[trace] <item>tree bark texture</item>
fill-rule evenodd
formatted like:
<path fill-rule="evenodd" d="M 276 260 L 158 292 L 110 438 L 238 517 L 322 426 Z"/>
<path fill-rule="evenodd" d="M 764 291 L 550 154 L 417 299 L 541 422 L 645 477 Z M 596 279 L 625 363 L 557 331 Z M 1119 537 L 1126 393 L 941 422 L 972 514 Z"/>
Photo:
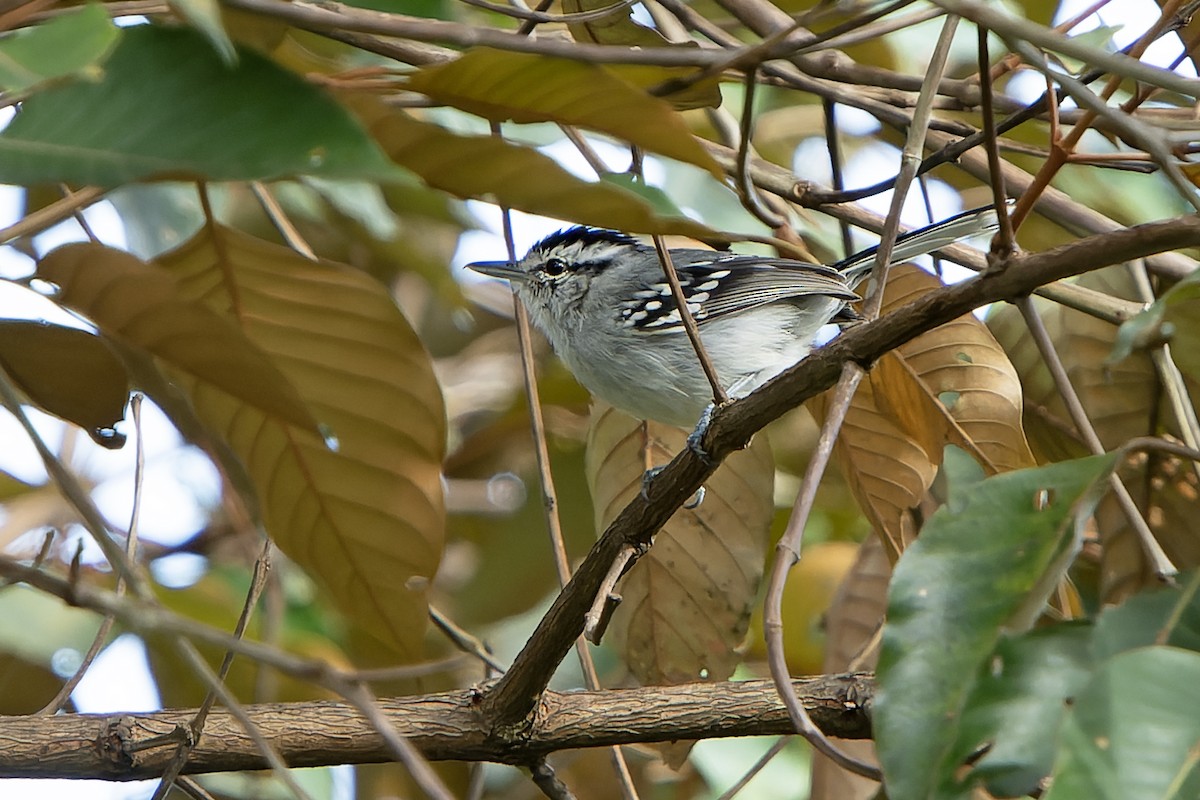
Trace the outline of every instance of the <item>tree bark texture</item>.
<path fill-rule="evenodd" d="M 498 736 L 486 716 L 477 689 L 379 700 L 387 720 L 429 759 L 483 761 L 525 764 L 556 750 L 675 740 L 790 733 L 794 729 L 771 681 L 749 681 L 580 692 L 546 692 L 528 729 L 514 735 Z M 0 717 L 0 777 L 29 777 L 124 780 L 159 776 L 191 734 L 188 725 L 196 710 L 172 710 L 143 714 L 84 714 L 49 717 Z M 390 761 L 390 752 L 382 737 L 353 706 L 339 701 L 246 705 L 251 720 L 291 766 L 303 767 Z M 869 706 L 873 685 L 870 674 L 848 674 L 796 680 L 796 689 L 816 723 L 829 735 L 845 738 L 870 738 Z M 182 771 L 188 774 L 264 769 L 268 763 L 229 711 L 214 708 Z"/>

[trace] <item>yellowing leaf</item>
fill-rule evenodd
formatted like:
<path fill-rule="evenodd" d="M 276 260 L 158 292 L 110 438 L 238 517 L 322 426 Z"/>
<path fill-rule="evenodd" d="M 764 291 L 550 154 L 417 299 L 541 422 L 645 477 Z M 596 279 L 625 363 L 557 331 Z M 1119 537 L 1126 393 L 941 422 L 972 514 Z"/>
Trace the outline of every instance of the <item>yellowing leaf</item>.
<path fill-rule="evenodd" d="M 594 130 L 640 146 L 649 151 L 702 167 L 721 180 L 724 174 L 719 165 L 693 137 L 682 118 L 666 101 L 655 98 L 600 66 L 548 56 L 475 47 L 454 61 L 422 69 L 409 76 L 408 87 L 433 99 L 498 122 L 510 120 L 520 123 L 555 122 Z"/>
<path fill-rule="evenodd" d="M 617 586 L 624 599 L 614 615 L 609 629 L 631 673 L 643 684 L 671 684 L 728 678 L 741 659 L 739 648 L 744 639 L 761 577 L 773 508 L 774 465 L 765 438 L 760 436 L 747 450 L 733 454 L 706 483 L 706 496 L 699 508 L 678 510 L 656 537 L 654 546 Z M 599 403 L 593 410 L 587 450 L 587 473 L 592 490 L 598 530 L 603 529 L 641 488 L 643 473 L 648 466 L 663 466 L 685 443 L 686 433 L 657 423 L 643 423 Z"/>
<path fill-rule="evenodd" d="M 631 192 L 605 182 L 590 183 L 576 178 L 551 159 L 531 149 L 506 142 L 496 137 L 460 136 L 438 126 L 422 122 L 400 112 L 371 109 L 359 103 L 359 111 L 367 118 L 372 133 L 392 159 L 416 173 L 429 185 L 463 198 L 483 199 L 523 211 L 626 232 L 678 234 L 706 240 L 721 239 L 720 235 L 699 223 L 684 217 L 658 216 L 649 203 Z"/>
<path fill-rule="evenodd" d="M 38 276 L 61 287 L 57 301 L 89 317 L 113 340 L 145 350 L 182 372 L 214 385 L 278 419 L 316 431 L 318 426 L 311 412 L 274 363 L 229 320 L 181 294 L 173 277 L 125 252 L 97 244 L 79 243 L 63 246 L 46 255 L 38 265 Z"/>
<path fill-rule="evenodd" d="M 440 472 L 445 436 L 444 409 L 428 355 L 384 288 L 364 274 L 327 262 L 310 262 L 289 249 L 217 226 L 157 260 L 177 279 L 181 294 L 237 321 L 245 336 L 267 353 L 332 433 L 332 448 L 312 434 L 270 418 L 230 394 L 202 384 L 189 387 L 198 416 L 223 437 L 244 462 L 258 492 L 267 529 L 280 548 L 329 591 L 342 612 L 407 658 L 420 657 L 427 613 L 426 589 L 441 557 L 444 517 Z"/>
<path fill-rule="evenodd" d="M 658 31 L 640 24 L 633 19 L 630 7 L 615 4 L 610 0 L 562 0 L 562 9 L 565 14 L 576 14 L 608 8 L 612 12 L 601 17 L 579 22 L 569 22 L 567 26 L 576 42 L 645 47 L 661 47 L 670 44 Z"/>
<path fill-rule="evenodd" d="M 8 319 L 0 321 L 0 363 L 8 375 L 36 405 L 48 412 L 78 425 L 103 446 L 120 446 L 125 439 L 111 429 L 121 419 L 128 396 L 128 383 L 125 368 L 101 337 L 82 330 L 32 321 Z"/>

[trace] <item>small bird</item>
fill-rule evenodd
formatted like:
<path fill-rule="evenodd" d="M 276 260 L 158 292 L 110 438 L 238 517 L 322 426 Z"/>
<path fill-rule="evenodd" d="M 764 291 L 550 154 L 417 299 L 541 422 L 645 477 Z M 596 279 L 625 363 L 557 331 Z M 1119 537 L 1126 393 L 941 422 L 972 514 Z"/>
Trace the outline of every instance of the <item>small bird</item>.
<path fill-rule="evenodd" d="M 579 226 L 556 232 L 534 245 L 520 261 L 473 262 L 468 269 L 510 281 L 535 326 L 545 334 L 558 356 L 593 395 L 636 417 L 686 428 L 693 427 L 712 403 L 712 390 L 692 346 L 654 248 L 620 232 Z M 853 289 L 871 272 L 877 248 L 870 248 L 830 267 L 786 258 L 739 255 L 685 247 L 669 251 L 687 304 L 723 388 L 731 398 L 740 398 L 808 355 L 820 328 L 832 322 L 848 322 L 857 318 L 848 304 L 860 298 Z M 895 263 L 944 247 L 962 239 L 998 229 L 995 210 L 981 207 L 898 238 L 892 257 Z"/>

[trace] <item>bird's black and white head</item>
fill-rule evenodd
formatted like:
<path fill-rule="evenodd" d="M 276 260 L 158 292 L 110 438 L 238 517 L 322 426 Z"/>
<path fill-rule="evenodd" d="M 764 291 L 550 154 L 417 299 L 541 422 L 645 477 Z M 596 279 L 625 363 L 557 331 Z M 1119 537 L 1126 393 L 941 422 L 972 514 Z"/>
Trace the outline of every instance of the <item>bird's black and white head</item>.
<path fill-rule="evenodd" d="M 477 272 L 509 281 L 539 327 L 546 330 L 552 319 L 564 324 L 580 312 L 594 280 L 642 252 L 645 246 L 626 234 L 608 230 L 577 226 L 556 232 L 537 243 L 517 262 L 476 262 L 466 266 Z"/>

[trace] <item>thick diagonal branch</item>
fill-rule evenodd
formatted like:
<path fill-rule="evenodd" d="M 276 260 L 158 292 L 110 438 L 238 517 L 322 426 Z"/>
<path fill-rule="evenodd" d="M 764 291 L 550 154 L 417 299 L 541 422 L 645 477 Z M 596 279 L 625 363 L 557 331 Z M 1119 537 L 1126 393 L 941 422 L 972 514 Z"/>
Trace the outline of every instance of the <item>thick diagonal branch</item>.
<path fill-rule="evenodd" d="M 935 291 L 883 317 L 850 330 L 747 397 L 717 409 L 702 444 L 710 460 L 704 461 L 688 449 L 679 454 L 656 478 L 648 494 L 636 496 L 602 535 L 550 608 L 511 667 L 484 699 L 482 705 L 497 725 L 496 734 L 516 736 L 532 722 L 531 714 L 550 678 L 582 630 L 584 618 L 613 560 L 624 546 L 646 546 L 672 513 L 697 491 L 724 457 L 746 445 L 753 433 L 833 384 L 847 360 L 868 367 L 893 348 L 986 304 L 1024 297 L 1039 286 L 1117 263 L 1175 249 L 1200 246 L 1200 217 L 1190 216 L 1125 229 L 1084 239 L 1043 253 L 1015 255 L 1001 268 Z"/>

